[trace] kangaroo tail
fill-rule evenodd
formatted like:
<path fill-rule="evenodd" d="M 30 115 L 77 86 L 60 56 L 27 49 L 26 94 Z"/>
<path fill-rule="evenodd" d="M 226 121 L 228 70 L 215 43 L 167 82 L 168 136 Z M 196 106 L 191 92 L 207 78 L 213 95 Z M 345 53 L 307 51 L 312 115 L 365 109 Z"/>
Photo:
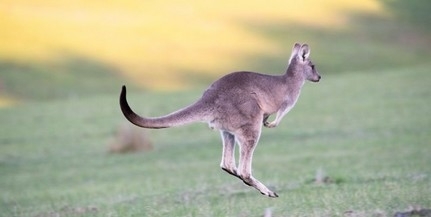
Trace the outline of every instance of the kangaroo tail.
<path fill-rule="evenodd" d="M 156 129 L 173 127 L 199 121 L 204 121 L 203 112 L 198 110 L 202 110 L 198 103 L 198 102 L 187 107 L 172 113 L 165 116 L 153 118 L 147 118 L 140 116 L 133 111 L 130 107 L 127 101 L 126 96 L 126 87 L 123 85 L 119 100 L 120 105 L 122 112 L 126 118 L 128 120 L 132 123 L 140 127 Z"/>

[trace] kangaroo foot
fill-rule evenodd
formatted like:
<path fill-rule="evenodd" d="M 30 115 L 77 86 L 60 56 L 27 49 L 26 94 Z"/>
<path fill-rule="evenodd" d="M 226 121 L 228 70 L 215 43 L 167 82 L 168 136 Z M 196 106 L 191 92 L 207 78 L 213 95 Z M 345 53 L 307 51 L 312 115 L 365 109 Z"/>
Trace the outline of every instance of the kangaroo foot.
<path fill-rule="evenodd" d="M 257 190 L 263 195 L 265 195 L 269 197 L 274 198 L 278 197 L 278 194 L 268 189 L 266 186 L 256 179 L 252 177 L 245 178 L 241 177 L 241 178 L 246 185 L 253 187 Z"/>
<path fill-rule="evenodd" d="M 228 173 L 232 175 L 241 179 L 241 178 L 238 174 L 236 170 L 237 169 L 229 169 L 224 167 L 220 167 L 223 168 L 221 169 Z"/>

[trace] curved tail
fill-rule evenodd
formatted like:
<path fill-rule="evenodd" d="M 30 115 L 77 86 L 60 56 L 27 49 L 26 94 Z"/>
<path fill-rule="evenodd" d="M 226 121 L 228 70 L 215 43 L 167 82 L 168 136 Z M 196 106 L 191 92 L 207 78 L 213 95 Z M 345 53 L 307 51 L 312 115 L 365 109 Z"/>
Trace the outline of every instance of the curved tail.
<path fill-rule="evenodd" d="M 185 108 L 172 113 L 165 116 L 154 118 L 148 118 L 142 117 L 135 113 L 130 107 L 127 101 L 126 96 L 126 89 L 125 85 L 123 85 L 119 100 L 120 106 L 123 113 L 127 120 L 139 127 L 156 129 L 173 127 L 174 126 L 178 126 L 194 122 L 203 121 L 205 118 L 204 111 L 201 106 L 197 103 L 191 105 Z"/>

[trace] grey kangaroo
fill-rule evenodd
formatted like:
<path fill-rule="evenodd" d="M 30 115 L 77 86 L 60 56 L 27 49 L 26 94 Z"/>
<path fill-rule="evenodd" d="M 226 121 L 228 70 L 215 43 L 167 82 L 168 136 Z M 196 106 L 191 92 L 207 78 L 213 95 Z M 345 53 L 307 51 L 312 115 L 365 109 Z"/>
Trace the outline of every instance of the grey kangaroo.
<path fill-rule="evenodd" d="M 257 189 L 261 194 L 271 197 L 279 197 L 276 193 L 270 190 L 258 180 L 252 176 L 252 157 L 260 136 L 262 125 L 269 128 L 276 127 L 284 116 L 291 110 L 299 97 L 301 88 L 306 80 L 317 82 L 322 78 L 309 58 L 310 50 L 308 45 L 295 43 L 293 47 L 286 72 L 282 75 L 269 75 L 246 71 L 236 72 L 226 75 L 213 83 L 203 94 L 201 98 L 191 105 L 165 116 L 150 118 L 138 116 L 129 106 L 126 97 L 126 87 L 123 86 L 119 101 L 124 116 L 132 123 L 140 127 L 157 129 L 178 126 L 195 122 L 205 122 L 209 124 L 210 128 L 220 130 L 223 144 L 223 151 L 220 167 L 228 173 L 241 179 L 244 183 Z M 239 164 L 237 169 L 235 161 L 235 141 L 239 147 Z M 272 122 L 268 122 L 268 117 L 273 114 L 277 114 Z"/>

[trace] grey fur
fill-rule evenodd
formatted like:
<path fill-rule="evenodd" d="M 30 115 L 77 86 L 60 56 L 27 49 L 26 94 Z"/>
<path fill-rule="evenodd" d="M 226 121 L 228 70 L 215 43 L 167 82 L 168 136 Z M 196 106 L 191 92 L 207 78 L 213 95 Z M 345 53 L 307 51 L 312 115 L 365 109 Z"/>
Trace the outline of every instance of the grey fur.
<path fill-rule="evenodd" d="M 252 176 L 252 155 L 260 137 L 262 125 L 269 128 L 277 127 L 282 118 L 295 104 L 300 94 L 301 88 L 306 80 L 318 82 L 321 77 L 310 60 L 310 50 L 308 44 L 294 44 L 288 67 L 284 75 L 269 75 L 252 72 L 236 72 L 226 75 L 213 83 L 198 101 L 187 107 L 162 117 L 152 118 L 141 117 L 131 110 L 126 99 L 126 89 L 124 85 L 120 97 L 120 105 L 123 113 L 128 120 L 138 126 L 145 128 L 164 128 L 183 125 L 194 122 L 207 122 L 211 128 L 220 130 L 223 143 L 223 152 L 220 167 L 227 172 L 239 178 L 246 184 L 255 188 L 263 194 L 272 197 L 278 197 L 278 195 Z M 235 161 L 235 141 L 239 146 L 240 151 L 238 170 Z M 274 121 L 268 122 L 268 116 L 276 114 Z"/>

